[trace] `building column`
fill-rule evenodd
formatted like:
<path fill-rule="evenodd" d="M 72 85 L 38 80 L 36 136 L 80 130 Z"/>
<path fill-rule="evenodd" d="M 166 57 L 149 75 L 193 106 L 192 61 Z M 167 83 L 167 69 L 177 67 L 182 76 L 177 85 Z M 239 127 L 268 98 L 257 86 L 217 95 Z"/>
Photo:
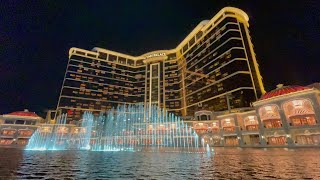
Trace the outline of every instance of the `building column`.
<path fill-rule="evenodd" d="M 235 114 L 234 118 L 234 122 L 235 124 L 237 137 L 238 141 L 238 145 L 241 147 L 243 147 L 243 139 L 241 135 L 241 131 L 239 125 L 237 116 Z"/>
<path fill-rule="evenodd" d="M 223 130 L 221 124 L 221 120 L 218 120 L 219 128 L 220 141 L 220 145 L 223 146 L 225 146 L 225 142 L 223 134 Z"/>
<path fill-rule="evenodd" d="M 295 145 L 293 140 L 292 139 L 290 132 L 290 125 L 289 125 L 285 114 L 283 109 L 282 108 L 281 104 L 278 104 L 279 108 L 280 106 L 279 112 L 282 124 L 282 126 L 286 134 L 286 140 L 289 147 L 291 147 Z"/>
<path fill-rule="evenodd" d="M 318 95 L 315 95 L 310 98 L 310 99 L 312 103 L 313 109 L 315 113 L 315 116 L 317 125 L 320 125 L 320 107 L 319 102 L 317 96 Z"/>
<path fill-rule="evenodd" d="M 258 107 L 257 109 L 256 107 L 256 112 L 257 118 L 259 129 L 259 136 L 260 146 L 266 147 L 267 145 L 266 138 L 264 132 L 265 134 L 265 130 L 264 125 L 260 118 L 259 109 L 262 107 Z"/>

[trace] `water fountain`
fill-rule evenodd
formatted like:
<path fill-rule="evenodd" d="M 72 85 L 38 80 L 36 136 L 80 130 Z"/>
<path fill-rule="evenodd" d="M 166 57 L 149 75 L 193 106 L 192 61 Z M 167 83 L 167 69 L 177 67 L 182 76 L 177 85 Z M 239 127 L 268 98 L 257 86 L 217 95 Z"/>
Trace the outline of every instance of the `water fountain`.
<path fill-rule="evenodd" d="M 81 126 L 77 127 L 73 127 L 71 133 L 70 139 L 68 142 L 69 149 L 88 150 L 90 150 L 90 143 L 94 118 L 93 114 L 88 112 L 85 112 L 81 121 Z"/>
<path fill-rule="evenodd" d="M 33 134 L 30 139 L 28 144 L 26 147 L 27 150 L 62 150 L 66 148 L 65 145 L 64 141 L 69 138 L 67 133 L 68 129 L 66 126 L 66 120 L 67 116 L 68 115 L 64 114 L 57 118 L 57 123 L 53 125 L 51 124 L 44 125 L 39 127 Z"/>
<path fill-rule="evenodd" d="M 85 112 L 83 116 L 82 123 L 80 127 L 76 127 L 73 125 L 66 124 L 67 114 L 63 114 L 57 118 L 56 124 L 44 124 L 39 127 L 33 134 L 30 139 L 28 145 L 26 146 L 26 150 L 55 150 L 78 149 L 90 149 L 91 130 L 93 122 L 93 117 L 92 113 Z"/>
<path fill-rule="evenodd" d="M 122 151 L 139 150 L 149 148 L 155 150 L 163 149 L 170 147 L 174 149 L 178 148 L 189 151 L 190 150 L 198 147 L 198 135 L 178 117 L 161 109 L 156 106 L 146 107 L 141 104 L 136 105 L 120 106 L 115 109 L 108 110 L 105 115 L 101 115 L 98 119 L 98 122 L 97 136 L 92 146 L 92 150 L 97 151 Z"/>
<path fill-rule="evenodd" d="M 32 150 L 60 150 L 73 149 L 99 151 L 142 151 L 140 150 L 156 151 L 169 149 L 175 151 L 195 151 L 198 147 L 198 135 L 177 116 L 155 106 L 148 107 L 141 104 L 134 105 L 125 105 L 119 106 L 115 109 L 111 109 L 95 118 L 91 113 L 85 112 L 81 121 L 81 126 L 70 125 L 66 125 L 66 114 L 61 115 L 58 119 L 56 124 L 52 125 L 43 125 L 34 133 L 25 149 Z"/>

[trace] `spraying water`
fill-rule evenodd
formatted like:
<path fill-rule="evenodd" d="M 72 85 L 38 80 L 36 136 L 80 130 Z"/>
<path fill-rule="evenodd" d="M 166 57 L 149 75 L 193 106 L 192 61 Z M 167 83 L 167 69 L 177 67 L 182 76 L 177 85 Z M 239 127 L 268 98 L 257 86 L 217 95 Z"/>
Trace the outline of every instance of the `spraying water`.
<path fill-rule="evenodd" d="M 74 149 L 100 151 L 139 151 L 146 148 L 161 149 L 170 147 L 174 149 L 186 151 L 193 151 L 198 148 L 198 135 L 178 117 L 156 106 L 146 107 L 142 104 L 126 105 L 119 106 L 115 109 L 111 109 L 95 118 L 92 113 L 86 112 L 83 115 L 80 126 L 66 124 L 67 115 L 64 114 L 59 117 L 56 124 L 50 124 L 42 125 L 32 136 L 26 148 L 28 150 L 61 150 Z"/>
<path fill-rule="evenodd" d="M 67 114 L 63 114 L 57 118 L 57 124 L 45 124 L 41 126 L 34 132 L 29 141 L 27 147 L 26 145 L 26 150 L 55 150 L 78 149 L 90 149 L 90 145 L 91 131 L 93 121 L 93 117 L 92 113 L 85 112 L 83 116 L 82 125 L 79 127 L 75 127 L 75 125 L 66 125 Z"/>
<path fill-rule="evenodd" d="M 109 110 L 105 115 L 100 115 L 99 120 L 100 127 L 97 131 L 97 140 L 92 146 L 92 150 L 99 151 L 127 151 L 150 147 L 155 148 L 164 148 L 168 147 L 189 149 L 198 147 L 197 139 L 197 135 L 192 129 L 187 127 L 180 118 L 161 109 L 156 106 L 145 107 L 141 104 L 136 105 L 118 106 L 118 108 Z"/>

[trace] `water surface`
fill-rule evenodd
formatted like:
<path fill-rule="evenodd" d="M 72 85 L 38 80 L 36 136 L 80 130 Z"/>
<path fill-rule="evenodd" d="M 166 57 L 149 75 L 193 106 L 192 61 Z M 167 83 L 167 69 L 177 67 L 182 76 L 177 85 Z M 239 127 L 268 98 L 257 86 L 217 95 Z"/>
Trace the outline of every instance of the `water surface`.
<path fill-rule="evenodd" d="M 141 152 L 103 152 L 81 151 L 26 151 L 15 149 L 0 149 L 0 179 L 61 179 L 65 178 L 76 179 L 223 179 L 221 178 L 230 179 L 320 179 L 320 149 L 252 149 L 230 148 L 214 148 L 215 154 L 183 153 L 163 153 Z"/>

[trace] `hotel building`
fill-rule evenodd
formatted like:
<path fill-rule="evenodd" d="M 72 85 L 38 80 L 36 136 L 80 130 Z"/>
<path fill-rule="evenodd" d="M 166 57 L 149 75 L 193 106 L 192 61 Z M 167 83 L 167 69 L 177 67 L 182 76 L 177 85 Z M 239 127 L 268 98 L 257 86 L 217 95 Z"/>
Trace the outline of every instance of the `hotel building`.
<path fill-rule="evenodd" d="M 95 47 L 91 51 L 72 47 L 69 52 L 69 59 L 59 99 L 57 107 L 57 111 L 61 113 L 68 113 L 68 120 L 77 120 L 81 118 L 83 111 L 91 111 L 96 114 L 121 104 L 143 103 L 147 105 L 157 105 L 177 115 L 184 116 L 193 116 L 195 112 L 204 109 L 211 111 L 220 111 L 237 108 L 250 107 L 252 102 L 256 101 L 265 92 L 254 51 L 249 32 L 249 19 L 246 13 L 239 9 L 231 7 L 221 9 L 211 20 L 205 20 L 199 23 L 183 41 L 173 49 L 149 52 L 139 56 L 134 56 Z"/>

